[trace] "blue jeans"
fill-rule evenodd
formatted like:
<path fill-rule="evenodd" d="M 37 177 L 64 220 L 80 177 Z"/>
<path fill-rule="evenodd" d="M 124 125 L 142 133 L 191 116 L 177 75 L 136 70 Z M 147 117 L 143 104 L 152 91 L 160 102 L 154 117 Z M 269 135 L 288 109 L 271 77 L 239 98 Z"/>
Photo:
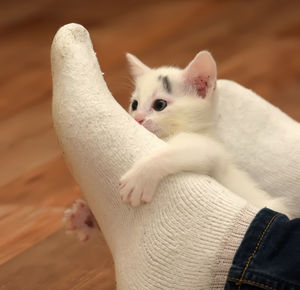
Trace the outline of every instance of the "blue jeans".
<path fill-rule="evenodd" d="M 241 244 L 236 253 L 234 258 L 233 263 L 228 275 L 225 290 L 238 289 L 249 289 L 286 290 L 293 290 L 300 289 L 300 219 L 289 220 L 285 215 L 278 213 L 264 207 L 256 216 L 250 225 Z"/>

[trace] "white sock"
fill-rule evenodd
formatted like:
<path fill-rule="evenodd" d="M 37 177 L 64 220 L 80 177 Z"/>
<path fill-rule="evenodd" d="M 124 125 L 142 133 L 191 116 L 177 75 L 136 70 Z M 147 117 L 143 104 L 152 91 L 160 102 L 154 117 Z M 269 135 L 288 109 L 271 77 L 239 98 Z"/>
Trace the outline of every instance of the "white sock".
<path fill-rule="evenodd" d="M 209 177 L 190 174 L 175 175 L 162 182 L 154 199 L 150 204 L 134 209 L 121 202 L 119 194 L 119 178 L 128 170 L 135 160 L 162 146 L 163 142 L 134 121 L 115 101 L 108 90 L 101 73 L 87 32 L 81 25 L 72 24 L 62 27 L 55 37 L 52 47 L 53 93 L 53 119 L 59 141 L 70 169 L 81 188 L 99 224 L 111 250 L 115 263 L 118 289 L 142 290 L 147 289 L 223 289 L 227 274 L 234 255 L 248 227 L 258 210 L 250 206 L 243 200 L 230 192 Z"/>
<path fill-rule="evenodd" d="M 300 217 L 300 124 L 250 90 L 243 87 L 234 82 L 226 80 L 219 80 L 217 85 L 219 94 L 219 103 L 217 121 L 217 132 L 223 142 L 233 154 L 235 161 L 253 177 L 264 190 L 274 197 L 285 197 L 285 201 L 290 217 Z"/>

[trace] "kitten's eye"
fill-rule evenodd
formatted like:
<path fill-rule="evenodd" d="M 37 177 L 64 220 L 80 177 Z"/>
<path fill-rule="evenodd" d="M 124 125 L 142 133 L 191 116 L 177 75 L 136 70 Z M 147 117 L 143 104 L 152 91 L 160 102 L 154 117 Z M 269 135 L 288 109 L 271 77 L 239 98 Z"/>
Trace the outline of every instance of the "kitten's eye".
<path fill-rule="evenodd" d="M 136 100 L 135 99 L 132 103 L 131 107 L 133 112 L 134 111 L 137 109 L 138 105 L 138 101 Z"/>
<path fill-rule="evenodd" d="M 166 103 L 168 102 L 162 99 L 157 99 L 159 100 L 154 101 L 153 105 L 153 109 L 157 111 L 161 111 L 166 108 L 168 103 Z"/>

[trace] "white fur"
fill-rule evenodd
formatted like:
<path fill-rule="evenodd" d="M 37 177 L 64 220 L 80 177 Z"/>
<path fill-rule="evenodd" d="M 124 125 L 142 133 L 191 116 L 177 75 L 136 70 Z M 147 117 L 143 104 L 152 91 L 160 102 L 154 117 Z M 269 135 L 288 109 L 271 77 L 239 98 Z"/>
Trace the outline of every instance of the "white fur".
<path fill-rule="evenodd" d="M 246 199 L 254 205 L 260 207 L 271 206 L 273 210 L 286 211 L 280 199 L 272 200 L 268 194 L 259 188 L 246 172 L 242 171 L 234 164 L 230 155 L 225 148 L 214 135 L 214 114 L 219 92 L 216 88 L 216 70 L 214 61 L 208 52 L 203 52 L 198 54 L 192 62 L 183 70 L 171 67 L 164 67 L 156 69 L 151 69 L 135 58 L 133 63 L 132 56 L 128 59 L 131 65 L 131 70 L 139 71 L 138 77 L 134 74 L 136 85 L 131 101 L 138 100 L 138 107 L 136 111 L 129 110 L 133 117 L 140 116 L 144 119 L 143 125 L 159 137 L 168 141 L 167 145 L 142 159 L 137 161 L 133 166 L 120 180 L 120 194 L 123 201 L 137 207 L 143 202 L 151 201 L 161 180 L 170 175 L 185 171 L 209 175 L 226 187 L 237 194 Z M 206 97 L 202 98 L 198 95 L 193 83 L 186 83 L 193 77 L 197 78 L 197 71 L 201 78 L 204 72 L 211 82 L 208 86 Z M 166 99 L 170 104 L 163 111 L 155 112 L 151 106 L 156 98 Z M 167 76 L 171 84 L 171 93 L 166 92 L 159 80 L 159 76 Z M 201 65 L 204 57 L 205 64 L 203 73 Z M 138 63 L 138 68 L 134 68 Z"/>

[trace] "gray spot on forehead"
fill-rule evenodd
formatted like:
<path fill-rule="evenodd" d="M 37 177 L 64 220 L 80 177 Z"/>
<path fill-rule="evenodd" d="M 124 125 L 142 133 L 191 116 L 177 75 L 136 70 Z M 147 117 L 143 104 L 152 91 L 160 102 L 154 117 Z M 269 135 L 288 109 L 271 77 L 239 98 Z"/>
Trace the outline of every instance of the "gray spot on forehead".
<path fill-rule="evenodd" d="M 171 85 L 169 80 L 167 76 L 161 76 L 161 74 L 158 78 L 161 82 L 162 80 L 163 88 L 169 93 L 171 93 Z"/>

